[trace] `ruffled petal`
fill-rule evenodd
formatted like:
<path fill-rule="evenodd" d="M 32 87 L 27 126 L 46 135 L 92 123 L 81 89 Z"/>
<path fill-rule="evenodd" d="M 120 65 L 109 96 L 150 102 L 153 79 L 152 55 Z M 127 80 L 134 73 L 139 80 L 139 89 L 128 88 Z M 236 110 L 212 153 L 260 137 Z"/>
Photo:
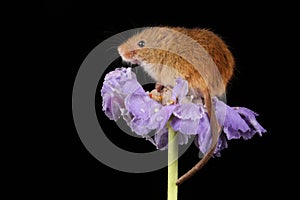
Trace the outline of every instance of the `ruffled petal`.
<path fill-rule="evenodd" d="M 250 139 L 257 133 L 260 135 L 267 131 L 257 122 L 256 118 L 257 114 L 251 110 L 247 108 L 241 107 L 231 107 L 227 106 L 224 102 L 214 99 L 214 101 L 216 109 L 216 113 L 219 123 L 223 125 L 224 126 L 223 130 L 229 140 L 232 139 L 238 139 L 242 137 L 244 140 Z M 225 110 L 226 112 L 223 111 Z"/>
<path fill-rule="evenodd" d="M 130 94 L 130 91 L 135 90 L 141 89 L 141 85 L 136 81 L 136 77 L 134 73 L 133 72 L 132 73 L 130 68 L 118 68 L 111 72 L 110 72 L 105 76 L 103 86 L 101 89 L 102 103 L 102 109 L 108 118 L 117 121 L 115 120 L 119 119 L 122 114 L 122 110 L 124 110 L 125 109 L 124 100 L 127 95 Z"/>
<path fill-rule="evenodd" d="M 165 126 L 164 128 L 156 132 L 154 138 L 155 144 L 158 149 L 163 150 L 167 149 L 168 143 L 168 130 Z M 179 145 L 184 145 L 188 143 L 188 139 L 191 137 L 188 135 L 186 135 L 179 132 L 177 132 L 178 142 Z"/>
<path fill-rule="evenodd" d="M 187 135 L 195 135 L 197 134 L 197 130 L 200 119 L 194 120 L 187 119 L 185 120 L 180 119 L 176 117 L 173 117 L 175 118 L 171 121 L 171 125 L 173 129 Z"/>
<path fill-rule="evenodd" d="M 228 148 L 228 144 L 226 138 L 227 137 L 223 134 L 222 133 L 219 137 L 218 143 L 215 150 L 214 155 L 214 156 L 219 157 L 221 156 L 221 153 L 220 153 L 223 149 Z"/>
<path fill-rule="evenodd" d="M 204 112 L 203 108 L 198 105 L 196 105 L 191 103 L 188 103 L 184 104 L 179 104 L 173 112 L 174 118 L 171 122 L 171 125 L 174 130 L 177 131 L 181 132 L 183 134 L 192 135 L 196 135 L 199 124 L 200 119 L 204 116 Z"/>
<path fill-rule="evenodd" d="M 125 106 L 128 111 L 135 117 L 137 117 L 143 119 L 148 119 L 155 111 L 159 111 L 161 109 L 162 105 L 153 100 L 145 93 L 132 93 L 125 98 Z"/>
<path fill-rule="evenodd" d="M 185 120 L 188 119 L 193 120 L 197 120 L 203 117 L 204 113 L 204 111 L 203 107 L 200 106 L 192 103 L 188 103 L 184 104 L 179 104 L 179 106 L 175 109 L 173 113 L 177 118 Z"/>
<path fill-rule="evenodd" d="M 149 122 L 149 119 L 144 119 L 136 117 L 135 117 L 130 121 L 129 125 L 133 132 L 135 132 L 137 134 L 142 136 L 147 134 L 152 130 L 147 127 L 147 126 Z"/>
<path fill-rule="evenodd" d="M 197 132 L 198 147 L 203 154 L 206 154 L 209 150 L 211 148 L 212 138 L 210 124 L 209 120 L 207 115 L 203 115 L 205 116 L 199 121 Z"/>
<path fill-rule="evenodd" d="M 179 102 L 187 95 L 188 91 L 188 82 L 186 80 L 179 78 L 177 79 L 176 80 L 176 84 L 172 90 L 172 98 L 173 100 L 177 100 L 177 98 Z"/>
<path fill-rule="evenodd" d="M 131 94 L 126 97 L 125 102 L 125 106 L 129 113 L 133 116 L 133 120 L 129 124 L 129 125 L 133 131 L 140 135 L 148 134 L 152 130 L 159 130 L 164 128 L 170 117 L 173 111 L 176 107 L 175 105 L 163 106 L 149 97 L 147 93 L 143 91 L 138 90 Z"/>
<path fill-rule="evenodd" d="M 247 108 L 241 107 L 239 107 L 235 109 L 237 110 L 237 111 L 245 121 L 247 123 L 251 130 L 247 132 L 241 134 L 242 136 L 245 140 L 250 139 L 257 133 L 261 136 L 263 135 L 261 134 L 266 132 L 266 129 L 265 129 L 257 122 L 256 117 L 258 114 Z"/>
<path fill-rule="evenodd" d="M 155 133 L 154 139 L 157 149 L 163 150 L 167 148 L 168 142 L 168 130 L 166 127 L 160 130 Z"/>
<path fill-rule="evenodd" d="M 108 118 L 111 120 L 117 121 L 121 115 L 121 113 L 120 109 L 124 108 L 124 102 L 123 97 L 119 95 L 115 95 L 114 93 L 107 93 L 103 96 L 102 105 L 102 109 Z"/>
<path fill-rule="evenodd" d="M 196 135 L 196 144 L 202 154 L 206 154 L 211 147 L 212 138 L 209 120 L 208 116 L 204 109 L 202 104 L 196 104 L 191 95 L 187 99 L 188 89 L 188 85 L 187 81 L 180 78 L 176 80 L 176 84 L 172 91 L 172 99 L 177 101 L 174 105 L 168 105 L 164 106 L 156 101 L 150 98 L 136 79 L 136 75 L 131 70 L 131 68 L 118 68 L 113 71 L 108 73 L 105 77 L 101 92 L 102 100 L 102 109 L 109 119 L 117 121 L 121 115 L 135 133 L 142 136 L 154 144 L 159 149 L 166 149 L 168 142 L 168 132 L 166 126 L 169 119 L 173 116 L 171 123 L 172 128 L 177 131 L 178 143 L 181 145 L 186 144 L 191 135 Z M 241 107 L 230 107 L 213 96 L 213 103 L 217 119 L 224 132 L 220 135 L 217 146 L 214 153 L 215 156 L 221 156 L 220 151 L 228 147 L 227 139 L 240 139 L 238 138 L 248 139 L 252 138 L 256 133 L 260 135 L 266 131 L 256 120 L 257 114 L 249 109 Z M 147 134 L 153 130 L 157 131 L 153 139 Z"/>
<path fill-rule="evenodd" d="M 232 108 L 225 104 L 224 102 L 217 100 L 215 103 L 216 115 L 219 123 L 224 126 L 223 130 L 229 140 L 232 139 L 238 139 L 241 137 L 241 133 L 244 132 L 250 131 L 250 129 L 248 125 L 234 108 Z M 225 116 L 224 115 L 224 111 L 226 111 Z"/>
<path fill-rule="evenodd" d="M 129 113 L 133 116 L 133 120 L 131 121 L 130 121 L 129 125 L 133 131 L 139 135 L 142 135 L 147 134 L 152 130 L 156 129 L 158 125 L 157 126 L 158 122 L 154 125 L 155 120 L 150 118 L 153 118 L 156 113 L 160 111 L 162 107 L 163 106 L 153 100 L 145 93 L 134 93 L 132 94 L 127 96 L 125 100 L 125 106 Z"/>
<path fill-rule="evenodd" d="M 168 105 L 170 106 L 165 106 L 163 107 L 158 111 L 152 114 L 154 115 L 150 116 L 150 121 L 148 127 L 154 130 L 154 129 L 159 130 L 163 129 L 166 125 L 172 114 L 174 110 L 175 108 L 176 110 L 177 105 Z"/>

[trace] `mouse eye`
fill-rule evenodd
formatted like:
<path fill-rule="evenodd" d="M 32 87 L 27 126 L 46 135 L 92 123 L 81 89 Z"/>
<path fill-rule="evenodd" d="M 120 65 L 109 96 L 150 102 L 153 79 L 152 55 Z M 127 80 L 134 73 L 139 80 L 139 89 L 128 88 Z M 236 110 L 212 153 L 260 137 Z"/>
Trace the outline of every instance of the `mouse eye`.
<path fill-rule="evenodd" d="M 145 42 L 142 40 L 138 42 L 138 46 L 140 47 L 144 47 L 145 46 Z"/>

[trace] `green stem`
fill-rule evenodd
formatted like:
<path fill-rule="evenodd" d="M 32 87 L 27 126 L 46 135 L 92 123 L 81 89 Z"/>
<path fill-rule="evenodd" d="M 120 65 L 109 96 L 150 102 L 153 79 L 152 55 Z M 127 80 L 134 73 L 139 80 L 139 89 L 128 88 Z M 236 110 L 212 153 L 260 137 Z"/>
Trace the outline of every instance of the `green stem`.
<path fill-rule="evenodd" d="M 168 125 L 168 195 L 167 193 L 168 198 L 166 199 L 171 200 L 177 200 L 178 192 L 178 187 L 176 184 L 178 177 L 178 137 L 174 137 L 176 136 L 176 134 L 170 125 L 169 123 Z"/>

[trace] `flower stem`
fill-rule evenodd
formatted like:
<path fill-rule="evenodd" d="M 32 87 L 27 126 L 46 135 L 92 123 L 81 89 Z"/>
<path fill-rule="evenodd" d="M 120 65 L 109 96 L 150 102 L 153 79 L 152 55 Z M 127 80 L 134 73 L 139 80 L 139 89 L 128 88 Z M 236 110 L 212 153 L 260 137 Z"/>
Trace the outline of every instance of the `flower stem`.
<path fill-rule="evenodd" d="M 171 200 L 177 200 L 178 192 L 178 187 L 176 184 L 176 182 L 178 178 L 178 140 L 175 133 L 170 124 L 168 126 L 168 192 L 167 194 L 168 198 L 166 199 Z"/>

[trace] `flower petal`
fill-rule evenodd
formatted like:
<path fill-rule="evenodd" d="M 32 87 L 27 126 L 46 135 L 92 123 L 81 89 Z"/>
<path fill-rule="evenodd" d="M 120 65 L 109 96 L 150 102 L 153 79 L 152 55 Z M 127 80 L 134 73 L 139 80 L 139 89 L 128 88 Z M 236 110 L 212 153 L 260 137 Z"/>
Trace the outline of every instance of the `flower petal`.
<path fill-rule="evenodd" d="M 148 125 L 148 127 L 154 130 L 154 129 L 159 130 L 163 129 L 166 125 L 172 114 L 172 113 L 177 106 L 178 105 L 168 105 L 170 106 L 165 106 L 161 108 L 158 112 L 156 112 L 150 116 L 150 121 Z"/>
<path fill-rule="evenodd" d="M 241 133 L 244 132 L 250 131 L 250 129 L 248 125 L 234 108 L 230 107 L 223 102 L 218 100 L 213 102 L 215 103 L 216 114 L 219 124 L 223 125 L 224 126 L 223 130 L 229 140 L 232 139 L 238 139 L 241 137 Z M 226 111 L 225 114 L 225 118 L 224 115 L 224 110 Z"/>
<path fill-rule="evenodd" d="M 131 68 L 118 68 L 111 72 L 110 72 L 105 76 L 103 86 L 101 89 L 102 103 L 102 109 L 105 113 L 108 118 L 115 121 L 121 116 L 122 112 L 125 108 L 124 101 L 125 97 L 133 90 L 136 90 L 142 88 L 136 80 L 136 76 L 132 71 L 131 73 Z"/>
<path fill-rule="evenodd" d="M 176 80 L 176 84 L 172 91 L 172 97 L 177 103 L 173 105 L 168 105 L 164 106 L 149 97 L 137 80 L 135 75 L 130 68 L 118 68 L 113 71 L 108 73 L 105 77 L 101 92 L 102 100 L 102 108 L 109 119 L 116 121 L 121 115 L 127 123 L 136 134 L 141 135 L 154 144 L 159 149 L 166 149 L 168 144 L 168 132 L 166 125 L 172 114 L 174 117 L 171 122 L 172 128 L 177 131 L 178 141 L 180 145 L 187 143 L 191 135 L 196 135 L 196 143 L 202 154 L 206 154 L 211 147 L 212 137 L 208 115 L 204 110 L 203 105 L 195 102 L 192 96 L 187 97 L 188 91 L 188 85 L 187 81 L 180 78 Z M 216 116 L 220 125 L 223 126 L 223 132 L 220 136 L 214 154 L 216 156 L 221 156 L 220 151 L 228 147 L 226 137 L 229 139 L 239 139 L 237 138 L 250 139 L 257 133 L 260 135 L 266 131 L 256 120 L 257 114 L 249 109 L 241 107 L 231 107 L 214 97 L 213 102 L 215 109 Z M 153 139 L 147 134 L 153 130 L 157 130 Z"/>
<path fill-rule="evenodd" d="M 149 119 L 144 119 L 135 117 L 130 121 L 129 125 L 132 130 L 133 131 L 137 134 L 142 136 L 147 134 L 152 130 L 146 127 L 148 126 L 144 126 L 147 125 L 149 123 Z"/>
<path fill-rule="evenodd" d="M 145 93 L 144 89 L 142 87 L 139 82 L 135 79 L 133 79 L 126 81 L 122 86 L 122 93 L 126 94 L 130 94 L 134 92 L 137 93 Z"/>
<path fill-rule="evenodd" d="M 176 83 L 174 87 L 173 86 L 172 95 L 172 99 L 174 100 L 178 99 L 179 101 L 179 102 L 187 95 L 188 91 L 188 82 L 185 80 L 181 78 L 177 78 L 179 79 L 176 79 Z"/>
<path fill-rule="evenodd" d="M 178 135 L 178 143 L 179 145 L 183 145 L 187 144 L 190 137 L 190 135 L 183 134 L 179 132 L 177 133 Z"/>
<path fill-rule="evenodd" d="M 160 110 L 162 106 L 158 103 L 154 101 L 145 93 L 132 93 L 125 98 L 125 106 L 128 111 L 135 117 L 141 118 L 142 119 L 146 119 L 150 118 L 151 114 L 153 114 L 155 110 Z"/>
<path fill-rule="evenodd" d="M 161 150 L 163 150 L 167 149 L 168 145 L 168 130 L 165 126 L 164 128 L 156 132 L 154 138 L 155 143 L 157 148 Z M 179 132 L 177 132 L 178 142 L 179 145 L 184 145 L 188 143 L 189 135 L 185 135 Z"/>
<path fill-rule="evenodd" d="M 183 120 L 176 117 L 173 117 L 175 118 L 171 121 L 171 125 L 173 129 L 187 135 L 195 135 L 197 134 L 197 130 L 200 119 L 193 120 L 189 119 Z"/>
<path fill-rule="evenodd" d="M 123 97 L 119 95 L 115 95 L 114 93 L 109 93 L 111 94 L 106 94 L 103 96 L 102 103 L 102 109 L 108 118 L 111 120 L 117 121 L 121 115 L 121 113 L 120 109 L 124 108 L 124 106 Z"/>
<path fill-rule="evenodd" d="M 202 107 L 198 105 L 196 105 L 192 103 L 188 103 L 184 104 L 179 104 L 175 109 L 173 112 L 174 118 L 171 122 L 172 127 L 175 131 L 179 131 L 184 134 L 191 135 L 196 135 L 199 124 L 200 119 L 204 116 L 204 111 Z"/>
<path fill-rule="evenodd" d="M 212 138 L 210 126 L 209 120 L 207 115 L 203 115 L 205 116 L 199 121 L 197 132 L 198 147 L 203 154 L 206 154 L 209 150 L 211 148 Z"/>
<path fill-rule="evenodd" d="M 155 127 L 149 127 L 151 121 L 150 117 L 160 110 L 162 106 L 158 103 L 150 98 L 146 93 L 134 93 L 129 95 L 128 95 L 125 100 L 125 106 L 129 113 L 133 116 L 133 120 L 128 124 L 134 132 L 140 135 L 148 134 L 152 129 L 152 128 L 155 129 Z"/>
<path fill-rule="evenodd" d="M 239 107 L 235 109 L 237 110 L 237 111 L 245 121 L 247 123 L 251 130 L 247 132 L 243 133 L 242 132 L 242 137 L 246 140 L 252 138 L 256 132 L 257 133 L 258 133 L 261 137 L 263 132 L 264 133 L 267 131 L 257 122 L 256 117 L 258 114 L 247 108 L 241 107 Z"/>
<path fill-rule="evenodd" d="M 139 89 L 126 97 L 125 102 L 125 106 L 129 113 L 133 116 L 133 120 L 129 124 L 133 131 L 140 135 L 148 134 L 151 130 L 159 130 L 164 128 L 170 117 L 173 111 L 176 107 L 175 105 L 165 106 L 164 107 L 160 104 L 154 100 L 150 98 L 146 92 Z"/>
<path fill-rule="evenodd" d="M 110 85 L 109 86 L 113 89 L 120 90 L 123 86 L 124 84 L 130 80 L 136 80 L 136 76 L 131 70 L 131 68 L 125 68 L 121 67 L 123 68 L 117 68 L 113 71 L 112 71 L 107 74 L 106 75 L 104 79 L 104 84 Z"/>
<path fill-rule="evenodd" d="M 218 143 L 215 150 L 214 155 L 214 156 L 219 157 L 221 156 L 221 153 L 220 153 L 223 149 L 228 148 L 228 144 L 226 139 L 225 134 L 222 134 L 222 132 L 219 138 Z"/>
<path fill-rule="evenodd" d="M 247 108 L 239 107 L 230 107 L 221 101 L 214 99 L 214 101 L 216 109 L 216 113 L 219 123 L 224 125 L 223 131 L 225 132 L 228 139 L 238 139 L 241 137 L 246 140 L 251 138 L 257 133 L 260 135 L 266 131 L 256 120 L 256 118 L 257 114 L 251 110 Z M 224 110 L 226 111 L 224 115 Z"/>
<path fill-rule="evenodd" d="M 197 120 L 203 117 L 204 113 L 204 111 L 203 107 L 192 103 L 187 103 L 185 104 L 179 104 L 179 106 L 175 109 L 173 113 L 177 118 L 185 120 L 188 119 L 193 120 Z"/>
<path fill-rule="evenodd" d="M 168 142 L 168 130 L 166 127 L 160 130 L 155 133 L 154 139 L 157 149 L 164 150 L 167 148 Z"/>

